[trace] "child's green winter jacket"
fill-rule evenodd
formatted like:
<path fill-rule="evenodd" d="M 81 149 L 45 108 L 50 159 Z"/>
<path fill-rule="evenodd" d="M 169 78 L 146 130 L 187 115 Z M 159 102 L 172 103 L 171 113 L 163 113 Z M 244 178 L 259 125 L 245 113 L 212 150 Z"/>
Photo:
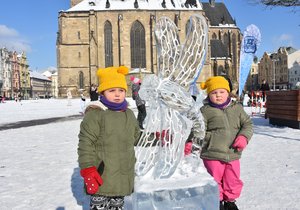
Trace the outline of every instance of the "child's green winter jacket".
<path fill-rule="evenodd" d="M 134 180 L 134 168 L 136 160 L 134 150 L 134 146 L 138 139 L 140 134 L 140 130 L 136 119 L 133 112 L 129 109 L 123 112 L 119 112 L 108 110 L 103 110 L 99 108 L 94 108 L 87 111 L 81 124 L 80 128 L 78 150 L 79 160 L 79 165 L 81 169 L 93 166 L 97 166 L 96 167 L 103 180 L 103 185 L 101 186 L 96 194 L 108 196 L 122 196 L 129 195 L 133 192 Z"/>
<path fill-rule="evenodd" d="M 206 134 L 203 142 L 201 154 L 201 158 L 205 159 L 218 160 L 226 162 L 231 162 L 229 161 L 240 159 L 242 153 L 231 147 L 235 139 L 238 135 L 242 135 L 246 137 L 249 143 L 249 141 L 253 135 L 252 122 L 250 118 L 243 108 L 242 105 L 234 101 L 233 101 L 224 109 L 220 109 L 212 107 L 209 104 L 202 106 L 201 111 L 205 121 Z"/>

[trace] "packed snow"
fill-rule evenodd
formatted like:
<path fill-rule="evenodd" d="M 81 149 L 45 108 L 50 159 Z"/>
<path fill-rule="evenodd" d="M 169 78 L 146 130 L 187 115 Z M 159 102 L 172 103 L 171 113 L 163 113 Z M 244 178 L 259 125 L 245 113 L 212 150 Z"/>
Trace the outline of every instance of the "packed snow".
<path fill-rule="evenodd" d="M 0 103 L 1 116 L 0 121 L 0 210 L 38 210 L 42 209 L 51 210 L 87 210 L 89 198 L 83 194 L 82 180 L 79 174 L 77 159 L 77 150 L 79 127 L 82 119 L 80 99 L 73 98 L 69 107 L 67 99 L 50 99 L 30 100 L 18 102 L 12 101 L 6 101 L 6 103 Z M 252 117 L 254 125 L 254 136 L 243 154 L 241 161 L 241 177 L 244 182 L 244 186 L 241 196 L 237 201 L 237 205 L 243 210 L 255 209 L 260 210 L 270 209 L 275 210 L 300 210 L 298 202 L 300 198 L 298 191 L 300 187 L 300 130 L 286 127 L 279 127 L 270 125 L 268 120 L 257 114 Z M 52 123 L 14 129 L 1 129 L 6 124 L 15 122 L 66 116 L 77 116 L 56 121 Z M 128 98 L 130 106 L 136 113 L 135 103 Z M 245 107 L 246 111 L 251 115 L 251 108 Z"/>
<path fill-rule="evenodd" d="M 93 10 L 97 11 L 104 10 L 133 10 L 137 11 L 142 10 L 193 10 L 202 10 L 202 6 L 199 1 L 195 1 L 195 4 L 197 4 L 197 7 L 188 5 L 188 7 L 185 6 L 185 1 L 181 0 L 165 1 L 165 8 L 161 5 L 163 5 L 162 2 L 155 0 L 147 0 L 139 1 L 136 5 L 134 0 L 126 0 L 121 3 L 119 1 L 109 0 L 111 1 L 101 0 L 84 0 L 68 10 L 66 11 L 88 11 Z M 106 4 L 109 3 L 108 5 Z"/>

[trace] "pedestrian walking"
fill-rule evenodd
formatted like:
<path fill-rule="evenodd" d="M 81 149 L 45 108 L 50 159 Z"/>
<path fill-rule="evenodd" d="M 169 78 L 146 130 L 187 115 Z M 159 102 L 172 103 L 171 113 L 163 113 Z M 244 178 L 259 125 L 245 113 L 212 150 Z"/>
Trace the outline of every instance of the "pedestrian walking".
<path fill-rule="evenodd" d="M 72 94 L 70 89 L 68 89 L 67 92 L 67 99 L 68 101 L 67 106 L 71 106 L 71 104 Z"/>
<path fill-rule="evenodd" d="M 267 80 L 263 79 L 262 82 L 260 89 L 261 92 L 262 90 L 262 97 L 264 103 L 266 100 L 266 91 L 269 91 L 270 89 L 269 84 L 265 81 Z"/>
<path fill-rule="evenodd" d="M 90 90 L 90 97 L 91 101 L 97 101 L 99 98 L 97 87 L 95 84 L 92 84 Z"/>
<path fill-rule="evenodd" d="M 140 128 L 144 130 L 143 123 L 145 119 L 147 114 L 146 109 L 145 100 L 144 100 L 140 97 L 139 92 L 141 85 L 142 84 L 140 79 L 135 77 L 131 77 L 132 85 L 132 97 L 134 101 L 135 99 L 136 106 L 138 110 L 138 114 L 137 118 L 139 123 Z"/>
<path fill-rule="evenodd" d="M 86 102 L 86 98 L 84 94 L 84 92 L 82 92 L 80 96 L 80 102 L 81 112 L 79 113 L 84 114 Z"/>

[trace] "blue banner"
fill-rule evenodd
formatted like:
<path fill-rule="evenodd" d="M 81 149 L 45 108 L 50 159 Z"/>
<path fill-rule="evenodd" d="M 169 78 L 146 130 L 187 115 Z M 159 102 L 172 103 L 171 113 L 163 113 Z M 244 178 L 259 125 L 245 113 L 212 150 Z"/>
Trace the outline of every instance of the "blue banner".
<path fill-rule="evenodd" d="M 257 26 L 256 26 L 252 24 L 248 26 L 244 32 L 241 47 L 240 59 L 239 80 L 239 96 L 241 96 L 250 71 L 251 70 L 251 66 L 253 62 L 254 56 L 261 41 L 261 36 L 260 31 Z"/>

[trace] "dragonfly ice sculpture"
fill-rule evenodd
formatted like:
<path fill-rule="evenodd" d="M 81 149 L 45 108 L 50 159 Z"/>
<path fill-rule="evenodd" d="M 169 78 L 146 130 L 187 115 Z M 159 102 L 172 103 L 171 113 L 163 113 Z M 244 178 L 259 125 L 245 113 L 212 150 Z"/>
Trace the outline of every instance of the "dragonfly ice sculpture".
<path fill-rule="evenodd" d="M 140 91 L 140 96 L 147 101 L 148 105 L 147 112 L 147 116 L 144 123 L 144 129 L 136 149 L 137 164 L 136 162 L 136 172 L 137 176 L 144 176 L 149 173 L 155 179 L 163 179 L 172 176 L 177 166 L 184 156 L 184 149 L 185 143 L 192 129 L 197 139 L 203 138 L 205 130 L 202 116 L 199 107 L 192 97 L 188 90 L 191 84 L 195 83 L 201 72 L 206 57 L 208 46 L 208 27 L 205 18 L 200 15 L 192 15 L 189 20 L 188 25 L 188 29 L 185 41 L 183 45 L 180 44 L 177 26 L 168 17 L 163 17 L 158 20 L 155 27 L 155 33 L 158 57 L 158 75 L 150 75 L 144 78 Z"/>

